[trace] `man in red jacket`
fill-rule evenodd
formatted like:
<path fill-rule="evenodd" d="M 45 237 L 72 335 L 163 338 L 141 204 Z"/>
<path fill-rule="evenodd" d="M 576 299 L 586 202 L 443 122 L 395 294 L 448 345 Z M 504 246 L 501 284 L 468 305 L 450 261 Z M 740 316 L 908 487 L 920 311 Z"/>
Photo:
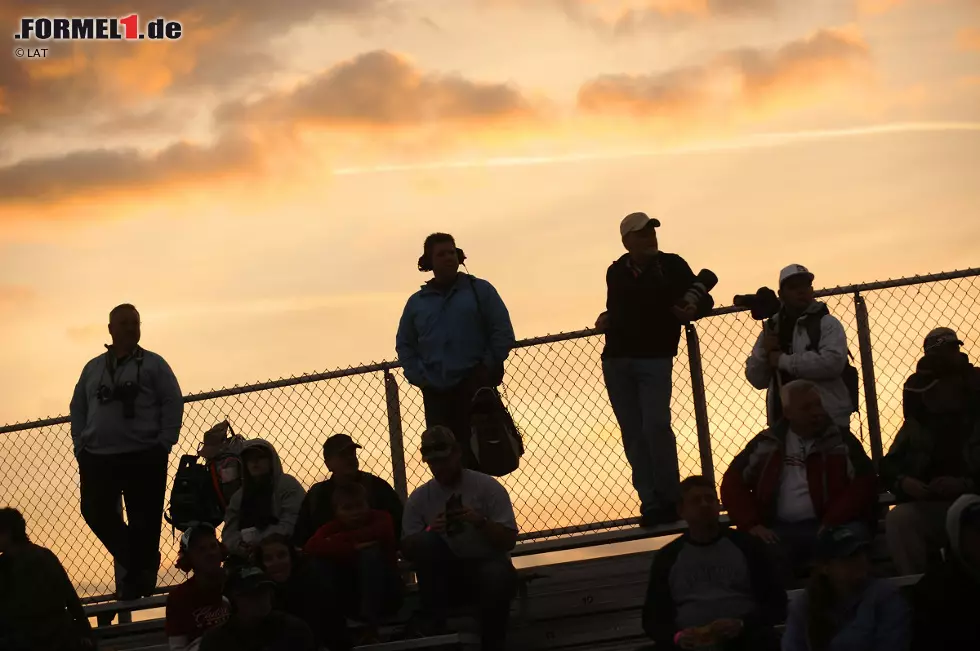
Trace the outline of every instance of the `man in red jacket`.
<path fill-rule="evenodd" d="M 877 480 L 872 462 L 858 440 L 850 433 L 833 424 L 824 407 L 817 387 L 808 380 L 796 380 L 783 386 L 781 397 L 784 410 L 784 419 L 755 437 L 732 462 L 724 476 L 721 487 L 722 500 L 734 525 L 765 541 L 786 582 L 792 581 L 797 572 L 809 563 L 817 533 L 822 527 L 872 519 L 877 498 Z"/>

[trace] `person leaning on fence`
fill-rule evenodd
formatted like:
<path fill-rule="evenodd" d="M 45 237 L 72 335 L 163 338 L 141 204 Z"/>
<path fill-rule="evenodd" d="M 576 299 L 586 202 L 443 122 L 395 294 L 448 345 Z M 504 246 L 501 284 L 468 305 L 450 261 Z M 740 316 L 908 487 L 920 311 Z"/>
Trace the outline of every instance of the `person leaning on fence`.
<path fill-rule="evenodd" d="M 275 584 L 273 603 L 274 609 L 290 614 L 304 621 L 310 627 L 319 648 L 324 646 L 331 651 L 347 651 L 353 647 L 344 612 L 345 598 L 322 572 L 317 571 L 295 546 L 282 534 L 272 534 L 261 541 L 256 548 L 255 563 Z"/>
<path fill-rule="evenodd" d="M 75 388 L 70 407 L 70 421 L 75 456 L 79 465 L 81 513 L 93 532 L 122 569 L 121 586 L 116 586 L 119 598 L 127 600 L 151 595 L 155 590 L 160 561 L 159 547 L 166 491 L 169 453 L 178 440 L 183 414 L 183 398 L 174 372 L 162 357 L 139 346 L 141 334 L 140 314 L 131 304 L 116 306 L 110 313 L 108 326 L 112 341 L 106 352 L 87 363 Z M 125 498 L 126 521 L 120 509 L 120 496 Z"/>
<path fill-rule="evenodd" d="M 903 393 L 905 420 L 880 467 L 884 484 L 893 491 L 899 503 L 886 516 L 886 531 L 890 553 L 902 574 L 922 573 L 946 541 L 946 510 L 960 495 L 977 491 L 980 486 L 980 370 L 970 363 L 955 332 L 948 328 L 938 328 L 929 333 L 924 342 L 924 355 L 917 365 L 916 372 L 906 381 Z"/>
<path fill-rule="evenodd" d="M 225 579 L 225 572 L 222 566 L 224 550 L 218 540 L 215 528 L 208 524 L 192 524 L 181 536 L 176 567 L 186 573 L 192 573 L 191 577 L 168 593 L 166 603 L 165 628 L 170 651 L 198 651 L 201 637 L 209 630 L 226 622 L 230 613 L 230 606 L 223 594 Z"/>
<path fill-rule="evenodd" d="M 678 508 L 681 517 L 688 525 L 688 531 L 655 553 L 643 615 L 644 630 L 656 643 L 656 649 L 709 648 L 718 651 L 779 651 L 779 640 L 774 628 L 785 620 L 787 599 L 785 590 L 771 567 L 762 543 L 753 536 L 722 526 L 719 520 L 720 506 L 713 481 L 696 475 L 681 482 L 681 497 Z"/>
<path fill-rule="evenodd" d="M 806 589 L 791 602 L 782 643 L 782 651 L 908 651 L 910 646 L 910 614 L 907 602 L 890 580 L 873 578 L 871 556 L 872 539 L 869 530 L 862 523 L 853 523 L 826 528 L 819 534 L 815 548 L 816 566 Z M 948 647 L 936 646 L 936 650 L 968 647 Z"/>
<path fill-rule="evenodd" d="M 661 222 L 642 213 L 632 213 L 621 221 L 620 233 L 627 252 L 609 267 L 606 274 L 607 293 L 606 310 L 597 318 L 596 329 L 605 334 L 605 346 L 602 354 L 603 376 L 611 405 L 621 430 L 625 452 L 632 469 L 633 483 L 641 504 L 642 526 L 650 526 L 675 521 L 678 494 L 679 471 L 675 436 L 671 428 L 672 359 L 677 355 L 682 324 L 707 314 L 713 306 L 713 299 L 706 293 L 697 305 L 677 306 L 697 278 L 687 262 L 677 254 L 660 252 L 656 231 Z"/>
<path fill-rule="evenodd" d="M 0 512 L 0 648 L 4 651 L 78 651 L 97 648 L 91 626 L 72 583 L 60 561 L 53 552 L 30 541 L 26 531 L 26 523 L 21 513 L 14 508 L 2 508 Z"/>
<path fill-rule="evenodd" d="M 200 651 L 317 651 L 314 635 L 307 624 L 297 617 L 274 609 L 275 583 L 259 568 L 251 564 L 232 568 L 226 581 L 226 592 L 231 605 L 231 615 L 226 623 L 207 632 L 202 639 Z"/>
<path fill-rule="evenodd" d="M 912 589 L 913 622 L 913 651 L 933 651 L 957 649 L 980 649 L 980 545 L 980 495 L 962 495 L 949 509 L 946 523 L 949 542 L 942 562 L 930 568 Z"/>
<path fill-rule="evenodd" d="M 765 541 L 784 582 L 789 583 L 810 561 L 818 530 L 826 527 L 856 521 L 873 521 L 877 497 L 877 479 L 872 462 L 856 437 L 832 422 L 823 406 L 820 391 L 814 383 L 806 380 L 795 380 L 783 386 L 781 399 L 784 406 L 784 420 L 759 434 L 733 459 L 722 480 L 721 496 L 732 522 L 740 529 Z"/>
<path fill-rule="evenodd" d="M 814 299 L 813 274 L 803 266 L 794 264 L 783 268 L 779 277 L 779 295 L 781 306 L 777 314 L 767 320 L 746 363 L 745 377 L 756 389 L 767 389 L 767 403 L 768 425 L 773 426 L 782 416 L 779 387 L 795 379 L 811 380 L 821 393 L 824 405 L 832 420 L 845 429 L 850 427 L 850 415 L 856 408 L 845 378 L 845 371 L 848 367 L 848 350 L 845 330 L 839 320 L 830 314 L 826 304 Z"/>
<path fill-rule="evenodd" d="M 433 278 L 409 298 L 400 320 L 396 337 L 396 351 L 407 381 L 422 390 L 427 427 L 442 425 L 452 430 L 462 446 L 464 467 L 479 470 L 479 464 L 471 446 L 470 406 L 479 388 L 500 386 L 504 376 L 504 363 L 515 344 L 515 336 L 508 311 L 497 291 L 488 281 L 458 271 L 466 257 L 450 234 L 436 233 L 427 237 L 418 264 L 419 271 L 433 271 Z"/>
<path fill-rule="evenodd" d="M 510 556 L 517 539 L 517 527 L 511 500 L 505 488 L 492 477 L 464 468 L 462 464 L 462 451 L 451 430 L 440 425 L 425 430 L 421 440 L 421 453 L 434 477 L 415 490 L 407 501 L 403 525 L 402 553 L 415 565 L 422 611 L 409 625 L 409 635 L 428 636 L 444 632 L 450 604 L 476 601 L 480 615 L 482 649 L 493 651 L 504 649 L 511 600 L 516 592 L 517 578 Z"/>
<path fill-rule="evenodd" d="M 241 457 L 243 464 L 243 486 L 232 497 L 226 511 L 222 539 L 230 554 L 236 557 L 236 561 L 249 558 L 258 542 L 267 536 L 276 533 L 292 537 L 305 492 L 301 484 L 292 476 L 284 473 L 280 457 L 271 443 L 262 439 L 249 439 L 243 446 Z"/>
<path fill-rule="evenodd" d="M 293 537 L 296 546 L 302 548 L 319 528 L 335 519 L 332 495 L 339 487 L 355 484 L 365 487 L 370 508 L 387 512 L 394 523 L 396 539 L 400 537 L 403 503 L 391 485 L 381 478 L 360 470 L 356 451 L 362 447 L 345 434 L 333 434 L 323 444 L 323 460 L 331 475 L 327 480 L 315 483 L 306 494 L 301 507 Z"/>

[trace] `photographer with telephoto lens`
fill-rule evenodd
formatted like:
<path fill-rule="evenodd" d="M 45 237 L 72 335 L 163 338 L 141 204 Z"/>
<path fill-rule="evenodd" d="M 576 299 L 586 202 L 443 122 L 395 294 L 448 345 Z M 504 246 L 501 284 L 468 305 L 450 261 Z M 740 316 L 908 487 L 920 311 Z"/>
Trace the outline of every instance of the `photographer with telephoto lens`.
<path fill-rule="evenodd" d="M 112 340 L 106 352 L 87 363 L 75 388 L 70 407 L 71 430 L 75 456 L 79 465 L 81 510 L 83 517 L 121 569 L 117 592 L 120 599 L 126 600 L 149 596 L 155 589 L 160 560 L 159 545 L 165 496 L 169 453 L 178 440 L 183 414 L 183 397 L 174 373 L 163 357 L 140 347 L 140 315 L 134 306 L 125 303 L 111 310 L 108 327 Z M 119 507 L 121 496 L 125 499 L 126 521 Z"/>
<path fill-rule="evenodd" d="M 767 320 L 746 363 L 746 377 L 756 389 L 768 389 L 767 400 L 768 425 L 772 426 L 782 418 L 780 387 L 796 379 L 809 380 L 817 386 L 825 409 L 835 423 L 845 429 L 849 427 L 850 415 L 856 408 L 853 393 L 856 389 L 857 374 L 849 364 L 846 334 L 840 321 L 830 314 L 826 304 L 814 299 L 813 276 L 803 265 L 794 264 L 783 268 L 779 278 L 779 305 L 775 312 L 770 290 L 763 289 L 753 297 L 736 297 L 736 302 L 752 309 L 754 318 Z M 853 390 L 844 379 L 854 380 Z"/>

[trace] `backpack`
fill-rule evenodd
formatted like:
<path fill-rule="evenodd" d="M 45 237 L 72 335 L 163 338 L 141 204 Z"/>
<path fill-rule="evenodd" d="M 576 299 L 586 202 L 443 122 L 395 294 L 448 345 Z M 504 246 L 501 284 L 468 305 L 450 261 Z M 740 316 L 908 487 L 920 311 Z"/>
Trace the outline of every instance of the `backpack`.
<path fill-rule="evenodd" d="M 470 445 L 480 472 L 496 477 L 501 477 L 511 473 L 519 467 L 520 459 L 524 452 L 523 439 L 512 418 L 496 390 L 491 387 L 479 388 L 473 398 L 470 413 L 471 434 Z"/>
<path fill-rule="evenodd" d="M 179 531 L 186 531 L 192 523 L 208 523 L 215 527 L 223 522 L 225 509 L 219 500 L 217 492 L 214 487 L 208 463 L 198 463 L 199 455 L 185 455 L 181 456 L 171 493 L 169 506 L 164 515 L 166 522 Z"/>
<path fill-rule="evenodd" d="M 858 413 L 859 391 L 860 384 L 858 371 L 852 364 L 853 356 L 848 348 L 848 358 L 841 375 L 851 401 L 852 408 L 850 413 Z M 804 324 L 810 342 L 806 350 L 817 351 L 821 335 L 820 323 L 823 317 L 831 313 L 824 305 L 822 310 L 804 316 Z"/>

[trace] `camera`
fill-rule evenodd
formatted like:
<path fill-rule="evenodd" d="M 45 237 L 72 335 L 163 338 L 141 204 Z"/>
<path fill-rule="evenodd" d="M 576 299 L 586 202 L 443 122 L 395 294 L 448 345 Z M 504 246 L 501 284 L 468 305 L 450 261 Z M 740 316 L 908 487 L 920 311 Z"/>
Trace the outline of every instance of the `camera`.
<path fill-rule="evenodd" d="M 710 292 L 718 284 L 718 277 L 711 271 L 703 268 L 697 275 L 694 282 L 687 291 L 681 300 L 680 305 L 688 304 L 686 305 L 698 306 L 702 303 Z"/>
<path fill-rule="evenodd" d="M 463 508 L 462 500 L 461 496 L 453 494 L 447 501 L 445 509 L 446 513 L 446 534 L 449 536 L 454 536 L 462 533 L 465 527 L 465 523 L 453 516 L 452 513 Z"/>
<path fill-rule="evenodd" d="M 98 402 L 103 405 L 118 401 L 122 403 L 123 415 L 125 419 L 131 419 L 135 418 L 135 402 L 139 392 L 139 385 L 132 381 L 127 381 L 112 388 L 102 384 L 98 389 L 96 395 Z"/>
<path fill-rule="evenodd" d="M 762 321 L 770 318 L 778 313 L 781 307 L 781 302 L 775 291 L 767 287 L 761 287 L 755 294 L 741 295 L 737 295 L 732 299 L 735 306 L 749 309 L 754 320 Z"/>

